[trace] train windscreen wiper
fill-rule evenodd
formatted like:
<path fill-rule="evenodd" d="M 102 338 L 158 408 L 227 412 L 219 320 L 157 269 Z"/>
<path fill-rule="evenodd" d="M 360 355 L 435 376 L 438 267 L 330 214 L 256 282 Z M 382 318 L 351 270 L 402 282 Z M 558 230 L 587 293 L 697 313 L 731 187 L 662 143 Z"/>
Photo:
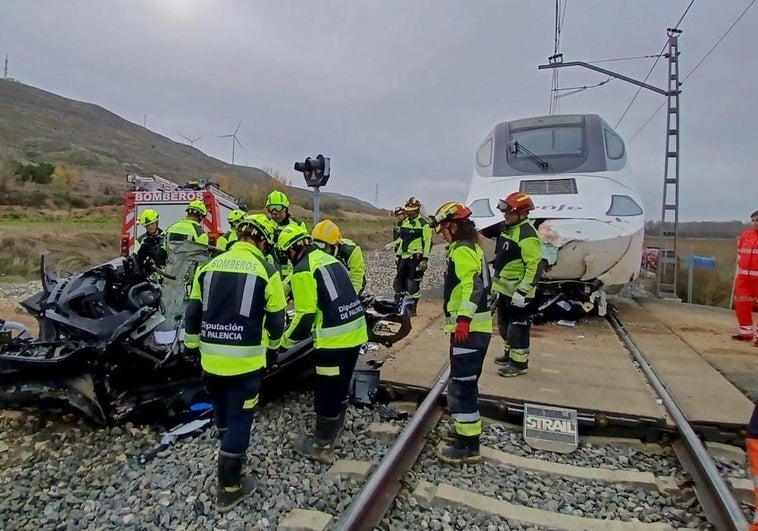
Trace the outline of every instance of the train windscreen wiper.
<path fill-rule="evenodd" d="M 543 170 L 547 170 L 549 167 L 549 163 L 533 153 L 517 141 L 513 141 L 513 149 L 512 153 L 517 156 L 519 152 L 523 152 L 525 154 L 533 161 L 540 166 Z"/>

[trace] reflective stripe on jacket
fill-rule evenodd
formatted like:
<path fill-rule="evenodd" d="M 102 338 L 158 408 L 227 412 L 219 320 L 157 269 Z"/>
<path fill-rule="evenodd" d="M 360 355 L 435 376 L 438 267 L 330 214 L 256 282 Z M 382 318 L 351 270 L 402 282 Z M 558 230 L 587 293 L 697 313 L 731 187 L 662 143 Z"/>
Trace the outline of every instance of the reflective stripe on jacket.
<path fill-rule="evenodd" d="M 400 244 L 396 254 L 402 258 L 409 258 L 416 254 L 428 258 L 431 247 L 432 239 L 432 231 L 427 220 L 420 215 L 413 219 L 405 218 L 399 226 L 397 234 L 400 241 Z"/>
<path fill-rule="evenodd" d="M 336 257 L 347 267 L 352 285 L 358 295 L 364 290 L 366 282 L 365 275 L 365 265 L 364 256 L 361 248 L 351 240 L 347 239 L 343 239 L 339 244 L 338 243 Z"/>
<path fill-rule="evenodd" d="M 445 332 L 454 332 L 458 316 L 471 319 L 470 329 L 473 332 L 479 332 L 492 333 L 493 329 L 491 315 L 488 302 L 491 286 L 490 274 L 483 251 L 479 245 L 469 241 L 463 240 L 451 244 L 448 250 L 448 259 L 443 292 L 446 321 Z"/>
<path fill-rule="evenodd" d="M 541 239 L 531 220 L 527 219 L 503 230 L 498 237 L 496 244 L 496 255 L 494 261 L 494 267 L 495 277 L 492 290 L 510 297 L 518 290 L 528 297 L 534 297 L 537 283 L 541 274 L 542 246 Z"/>
<path fill-rule="evenodd" d="M 303 255 L 295 265 L 290 280 L 290 284 L 294 301 L 295 315 L 282 340 L 282 345 L 288 348 L 309 337 L 314 337 L 314 347 L 327 349 L 338 348 L 349 348 L 361 345 L 368 340 L 367 326 L 362 305 L 354 290 L 345 266 L 334 257 L 313 246 L 307 248 Z"/>
<path fill-rule="evenodd" d="M 184 219 L 177 222 L 168 227 L 164 232 L 164 236 L 167 242 L 191 240 L 200 244 L 208 245 L 209 241 L 208 236 L 204 231 L 201 224 L 188 219 Z"/>
<path fill-rule="evenodd" d="M 758 274 L 758 230 L 751 228 L 742 232 L 738 239 L 738 274 L 753 276 Z"/>
<path fill-rule="evenodd" d="M 266 348 L 278 348 L 285 323 L 285 299 L 279 272 L 267 262 L 259 249 L 249 242 L 237 242 L 232 249 L 214 258 L 198 269 L 193 282 L 190 300 L 185 312 L 185 346 L 200 348 L 202 367 L 207 373 L 224 376 L 231 376 L 259 370 L 266 365 Z"/>

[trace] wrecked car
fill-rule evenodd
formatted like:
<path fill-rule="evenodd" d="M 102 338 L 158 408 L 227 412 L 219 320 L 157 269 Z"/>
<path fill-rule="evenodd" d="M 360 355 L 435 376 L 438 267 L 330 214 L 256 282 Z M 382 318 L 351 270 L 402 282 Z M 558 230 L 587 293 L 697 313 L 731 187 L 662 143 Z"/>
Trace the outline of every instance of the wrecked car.
<path fill-rule="evenodd" d="M 35 339 L 21 324 L 0 321 L 0 407 L 72 407 L 96 424 L 108 424 L 136 418 L 150 411 L 170 416 L 186 411 L 190 405 L 205 398 L 199 358 L 185 354 L 183 343 L 184 310 L 195 270 L 209 259 L 216 250 L 190 242 L 171 242 L 169 250 L 169 259 L 164 272 L 143 271 L 135 256 L 121 257 L 61 279 L 42 256 L 41 263 L 42 291 L 20 302 L 38 320 L 40 334 Z M 364 300 L 371 341 L 388 346 L 408 334 L 411 324 L 406 305 L 367 296 Z M 294 377 L 313 370 L 312 343 L 309 339 L 280 354 L 275 363 L 264 371 L 263 396 L 290 389 Z"/>

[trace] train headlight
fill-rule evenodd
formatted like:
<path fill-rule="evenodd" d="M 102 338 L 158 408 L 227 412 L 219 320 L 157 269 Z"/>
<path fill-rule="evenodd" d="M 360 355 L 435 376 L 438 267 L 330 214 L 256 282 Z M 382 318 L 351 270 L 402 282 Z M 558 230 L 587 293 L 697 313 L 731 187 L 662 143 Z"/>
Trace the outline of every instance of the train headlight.
<path fill-rule="evenodd" d="M 606 214 L 607 216 L 616 217 L 638 216 L 643 214 L 643 209 L 634 199 L 626 195 L 619 195 L 613 194 L 610 207 Z"/>
<path fill-rule="evenodd" d="M 481 198 L 474 201 L 468 206 L 471 211 L 471 216 L 475 218 L 484 218 L 491 217 L 495 215 L 491 209 L 489 203 L 489 199 L 485 198 Z"/>

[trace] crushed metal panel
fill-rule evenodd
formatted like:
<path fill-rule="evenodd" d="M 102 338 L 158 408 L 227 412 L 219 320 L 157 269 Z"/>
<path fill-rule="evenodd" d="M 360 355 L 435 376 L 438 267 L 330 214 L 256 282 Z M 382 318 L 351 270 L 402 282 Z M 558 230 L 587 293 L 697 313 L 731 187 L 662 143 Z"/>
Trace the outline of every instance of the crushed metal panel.
<path fill-rule="evenodd" d="M 578 423 L 576 410 L 536 404 L 525 404 L 524 409 L 523 436 L 525 440 L 532 448 L 560 453 L 570 453 L 578 448 Z"/>

